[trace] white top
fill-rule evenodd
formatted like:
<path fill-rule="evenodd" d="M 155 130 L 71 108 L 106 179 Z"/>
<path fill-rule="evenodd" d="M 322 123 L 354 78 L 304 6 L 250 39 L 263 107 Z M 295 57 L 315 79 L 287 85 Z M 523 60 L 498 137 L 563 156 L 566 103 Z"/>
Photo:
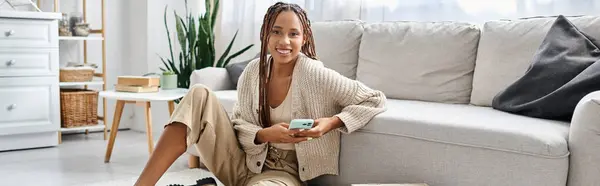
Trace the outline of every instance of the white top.
<path fill-rule="evenodd" d="M 113 90 L 102 91 L 98 93 L 100 97 L 109 98 L 118 100 L 129 101 L 169 101 L 178 99 L 184 96 L 188 91 L 188 89 L 178 88 L 176 89 L 170 89 L 166 90 L 160 89 L 159 92 L 145 93 L 120 92 Z"/>
<path fill-rule="evenodd" d="M 288 92 L 284 100 L 280 105 L 275 108 L 270 108 L 270 112 L 271 122 L 273 124 L 284 122 L 289 124 L 290 123 L 292 118 L 291 103 L 291 90 L 288 90 Z M 295 145 L 292 143 L 270 143 L 270 145 L 276 148 L 286 150 L 295 150 Z"/>
<path fill-rule="evenodd" d="M 49 12 L 44 12 L 24 11 L 4 10 L 0 11 L 0 18 L 16 18 L 37 19 L 59 19 L 63 18 L 61 13 Z"/>

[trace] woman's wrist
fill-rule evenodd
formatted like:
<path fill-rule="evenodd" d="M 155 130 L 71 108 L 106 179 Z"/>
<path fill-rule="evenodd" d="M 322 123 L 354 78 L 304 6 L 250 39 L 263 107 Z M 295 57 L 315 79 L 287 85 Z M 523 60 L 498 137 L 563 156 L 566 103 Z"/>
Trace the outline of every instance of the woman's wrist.
<path fill-rule="evenodd" d="M 265 129 L 260 129 L 256 134 L 255 138 L 254 143 L 258 145 L 258 144 L 262 144 L 268 142 L 266 141 L 268 140 L 264 139 L 264 135 Z"/>
<path fill-rule="evenodd" d="M 322 127 L 323 131 L 324 129 L 324 133 L 328 133 L 328 132 L 339 128 L 343 126 L 343 122 L 339 117 L 335 116 L 329 118 L 327 124 L 323 126 Z"/>
<path fill-rule="evenodd" d="M 332 118 L 333 122 L 331 123 L 333 123 L 333 127 L 332 130 L 335 129 L 339 128 L 344 126 L 344 124 L 342 120 L 337 116 L 333 116 Z"/>

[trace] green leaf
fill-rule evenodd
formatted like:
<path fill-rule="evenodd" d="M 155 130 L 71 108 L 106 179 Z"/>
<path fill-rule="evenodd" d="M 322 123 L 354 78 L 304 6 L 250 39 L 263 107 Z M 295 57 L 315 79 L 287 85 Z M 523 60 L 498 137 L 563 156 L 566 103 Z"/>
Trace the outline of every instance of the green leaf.
<path fill-rule="evenodd" d="M 201 17 L 209 18 L 211 17 L 213 9 L 212 11 L 212 7 L 210 1 L 212 0 L 205 0 L 205 12 L 204 16 Z"/>
<path fill-rule="evenodd" d="M 184 60 L 183 62 L 184 58 L 183 53 L 180 53 L 179 55 L 179 59 L 180 63 L 179 64 L 179 68 L 182 75 L 184 71 L 183 63 L 184 65 Z"/>
<path fill-rule="evenodd" d="M 237 30 L 235 34 L 234 35 L 234 36 L 228 46 L 224 52 L 221 56 L 217 63 L 216 67 L 224 67 L 222 66 L 223 64 L 225 59 L 229 53 L 237 36 L 238 32 Z"/>
<path fill-rule="evenodd" d="M 208 48 L 209 62 L 211 67 L 214 66 L 215 66 L 216 57 L 215 53 L 214 38 L 214 32 L 211 27 L 211 29 L 208 32 L 209 37 L 208 44 Z M 207 24 L 209 24 L 208 21 Z"/>
<path fill-rule="evenodd" d="M 196 29 L 195 22 L 195 17 L 194 19 L 191 15 L 191 13 L 188 18 L 188 26 L 189 24 L 188 30 L 189 28 L 188 32 L 187 37 L 188 35 L 188 43 L 189 60 L 187 60 L 188 65 L 193 69 L 196 67 L 195 62 L 194 62 L 197 57 L 196 54 L 196 50 L 195 50 L 197 39 Z"/>
<path fill-rule="evenodd" d="M 183 1 L 185 2 L 185 4 L 186 16 L 188 13 L 188 0 Z"/>
<path fill-rule="evenodd" d="M 170 71 L 172 71 L 172 70 L 169 66 L 169 64 L 168 66 L 164 58 L 159 56 L 159 57 L 161 60 L 164 66 Z"/>
<path fill-rule="evenodd" d="M 166 13 L 167 15 L 167 7 L 169 6 L 165 6 L 164 14 L 163 16 L 165 29 L 166 29 L 167 36 L 169 47 L 170 54 L 171 60 L 172 61 L 174 61 L 172 46 L 171 37 L 170 39 L 170 34 L 167 22 Z"/>
<path fill-rule="evenodd" d="M 214 52 L 210 49 L 215 49 L 211 45 L 210 35 L 209 24 L 206 18 L 203 18 L 201 22 L 201 26 L 202 32 L 201 30 L 201 35 L 205 38 L 202 44 L 199 49 L 203 51 L 203 56 L 201 68 L 210 67 L 214 66 Z"/>
<path fill-rule="evenodd" d="M 187 49 L 186 45 L 187 43 L 185 30 L 183 27 L 184 22 L 183 24 L 181 17 L 179 17 L 175 12 L 176 22 L 176 27 L 177 35 L 180 46 L 181 49 L 184 54 L 187 53 Z"/>
<path fill-rule="evenodd" d="M 171 67 L 171 68 L 175 73 L 179 74 L 179 72 L 177 68 L 176 67 L 175 63 L 174 62 L 167 59 L 168 63 Z"/>
<path fill-rule="evenodd" d="M 177 14 L 175 12 L 176 21 L 180 21 L 180 24 L 181 22 L 183 29 L 181 30 L 187 30 L 187 26 L 185 21 L 184 21 L 182 17 L 181 17 Z M 187 14 L 186 15 L 187 17 Z"/>
<path fill-rule="evenodd" d="M 201 39 L 203 38 L 199 37 L 198 36 L 199 40 L 196 43 L 194 47 L 194 48 L 196 52 L 196 57 L 194 63 L 195 65 L 193 69 L 197 69 L 201 67 L 201 61 L 203 57 L 203 50 L 200 50 Z"/>
<path fill-rule="evenodd" d="M 188 36 L 189 42 L 190 46 L 189 44 L 190 51 L 194 46 L 197 38 L 196 29 L 195 22 L 196 22 L 194 18 L 191 17 L 191 14 L 190 17 L 188 20 L 188 26 L 189 24 L 188 30 L 189 28 L 188 32 L 187 36 Z"/>
<path fill-rule="evenodd" d="M 250 45 L 237 52 L 233 54 L 228 58 L 227 59 L 223 65 L 223 67 L 227 66 L 229 64 L 230 60 L 231 60 L 245 52 L 250 49 L 253 45 L 253 44 Z"/>
<path fill-rule="evenodd" d="M 214 0 L 214 4 L 213 11 L 211 17 L 211 28 L 214 28 L 214 24 L 215 25 L 218 14 L 219 4 L 220 4 L 219 0 Z"/>
<path fill-rule="evenodd" d="M 197 45 L 196 47 L 198 51 L 197 54 L 199 59 L 197 59 L 197 64 L 195 69 L 200 69 L 205 67 L 205 61 L 208 60 L 206 49 L 207 47 L 207 34 L 204 27 L 204 21 L 201 17 L 199 20 L 198 27 L 198 38 Z"/>

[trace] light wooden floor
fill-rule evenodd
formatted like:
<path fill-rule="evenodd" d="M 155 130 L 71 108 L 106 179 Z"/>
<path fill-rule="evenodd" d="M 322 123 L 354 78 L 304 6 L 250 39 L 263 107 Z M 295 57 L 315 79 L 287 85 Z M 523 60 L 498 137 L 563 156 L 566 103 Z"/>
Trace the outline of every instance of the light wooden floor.
<path fill-rule="evenodd" d="M 4 152 L 0 152 L 0 185 L 12 185 L 16 186 L 31 185 L 57 186 L 72 185 L 83 185 L 96 182 L 110 180 L 116 180 L 138 176 L 142 170 L 149 157 L 147 147 L 148 149 L 145 133 L 130 131 L 119 131 L 110 163 L 104 163 L 104 158 L 107 142 L 103 138 L 102 133 L 91 133 L 87 136 L 83 134 L 73 134 L 63 135 L 63 143 L 56 147 Z M 175 162 L 168 171 L 170 172 L 187 169 L 187 156 L 184 155 Z M 159 135 L 155 135 L 155 143 L 158 139 Z"/>

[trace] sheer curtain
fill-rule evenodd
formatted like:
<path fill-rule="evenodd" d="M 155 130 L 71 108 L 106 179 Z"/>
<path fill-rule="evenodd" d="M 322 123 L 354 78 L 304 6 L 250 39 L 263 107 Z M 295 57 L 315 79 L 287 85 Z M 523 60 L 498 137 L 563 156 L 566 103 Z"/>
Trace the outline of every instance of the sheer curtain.
<path fill-rule="evenodd" d="M 467 0 L 337 0 L 281 0 L 285 2 L 298 4 L 306 10 L 309 18 L 312 22 L 332 20 L 359 19 L 366 22 L 399 21 L 453 21 L 468 22 L 476 24 L 481 24 L 488 20 L 511 19 L 526 17 L 556 15 L 560 14 L 567 15 L 598 15 L 600 11 L 600 0 Z M 239 31 L 232 51 L 236 51 L 250 44 L 254 44 L 253 48 L 234 61 L 239 61 L 248 59 L 256 55 L 260 50 L 259 31 L 267 8 L 279 0 L 221 0 L 221 16 L 219 22 L 220 29 L 217 35 L 216 45 L 218 54 L 221 54 L 230 42 L 236 31 Z"/>

